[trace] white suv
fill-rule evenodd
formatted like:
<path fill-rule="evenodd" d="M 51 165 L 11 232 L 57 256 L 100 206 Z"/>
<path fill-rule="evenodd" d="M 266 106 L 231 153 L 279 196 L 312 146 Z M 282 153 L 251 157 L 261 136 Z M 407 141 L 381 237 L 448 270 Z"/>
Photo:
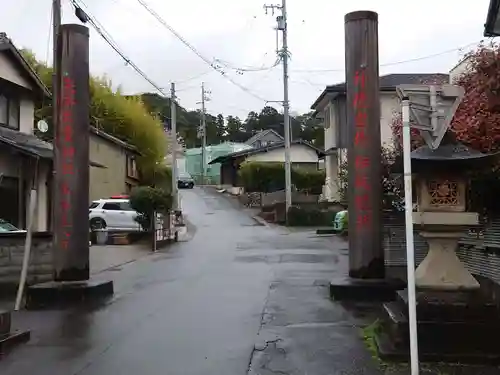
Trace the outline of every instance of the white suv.
<path fill-rule="evenodd" d="M 135 219 L 138 215 L 136 211 L 132 209 L 128 199 L 111 199 L 101 199 L 92 202 L 89 208 L 89 220 L 91 229 L 106 228 L 111 230 L 128 231 L 141 231 L 141 226 Z"/>

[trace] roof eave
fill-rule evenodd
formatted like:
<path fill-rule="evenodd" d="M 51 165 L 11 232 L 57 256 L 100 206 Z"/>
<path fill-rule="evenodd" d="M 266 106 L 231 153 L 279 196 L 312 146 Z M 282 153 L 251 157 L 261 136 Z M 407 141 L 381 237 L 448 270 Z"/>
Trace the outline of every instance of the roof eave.
<path fill-rule="evenodd" d="M 11 42 L 7 43 L 0 44 L 0 51 L 8 51 L 14 55 L 14 56 L 23 67 L 25 71 L 35 83 L 38 90 L 43 96 L 47 98 L 51 98 L 52 94 L 42 81 L 38 75 L 31 66 L 26 60 L 15 46 Z"/>

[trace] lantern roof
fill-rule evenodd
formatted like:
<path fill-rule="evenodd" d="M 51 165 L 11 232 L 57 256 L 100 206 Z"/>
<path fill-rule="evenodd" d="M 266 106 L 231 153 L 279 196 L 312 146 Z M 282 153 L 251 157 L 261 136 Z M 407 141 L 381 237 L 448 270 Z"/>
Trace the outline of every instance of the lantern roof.
<path fill-rule="evenodd" d="M 457 141 L 453 133 L 449 130 L 445 135 L 440 145 L 437 149 L 432 149 L 426 145 L 420 147 L 411 152 L 412 168 L 412 173 L 421 173 L 432 172 L 438 170 L 463 174 L 468 169 L 475 169 L 490 166 L 493 161 L 497 159 L 499 153 L 490 154 L 481 152 L 473 149 Z M 402 158 L 398 157 L 394 165 L 394 171 L 402 172 Z"/>

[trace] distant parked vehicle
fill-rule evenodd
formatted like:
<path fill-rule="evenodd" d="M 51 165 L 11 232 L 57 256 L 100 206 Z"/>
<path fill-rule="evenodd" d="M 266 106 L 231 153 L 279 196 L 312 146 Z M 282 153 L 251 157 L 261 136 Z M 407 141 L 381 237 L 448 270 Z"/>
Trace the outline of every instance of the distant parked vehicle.
<path fill-rule="evenodd" d="M 138 214 L 130 205 L 129 199 L 122 198 L 124 197 L 122 196 L 104 199 L 100 199 L 92 202 L 89 208 L 89 218 L 91 230 L 102 229 L 133 232 L 141 230 L 141 226 L 135 219 L 137 218 Z"/>
<path fill-rule="evenodd" d="M 177 182 L 178 188 L 185 188 L 192 189 L 194 186 L 194 180 L 190 174 L 186 172 L 180 172 L 177 178 Z"/>

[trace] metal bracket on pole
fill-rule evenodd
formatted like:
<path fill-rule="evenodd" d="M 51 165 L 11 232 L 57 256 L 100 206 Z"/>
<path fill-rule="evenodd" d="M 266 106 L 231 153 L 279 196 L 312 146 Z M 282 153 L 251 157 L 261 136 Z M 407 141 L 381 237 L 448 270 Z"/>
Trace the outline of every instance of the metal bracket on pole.
<path fill-rule="evenodd" d="M 459 86 L 449 84 L 437 85 L 416 85 L 406 84 L 397 86 L 396 90 L 400 98 L 408 98 L 410 102 L 410 123 L 411 127 L 418 129 L 429 148 L 434 149 L 438 148 L 465 93 L 463 88 Z"/>

